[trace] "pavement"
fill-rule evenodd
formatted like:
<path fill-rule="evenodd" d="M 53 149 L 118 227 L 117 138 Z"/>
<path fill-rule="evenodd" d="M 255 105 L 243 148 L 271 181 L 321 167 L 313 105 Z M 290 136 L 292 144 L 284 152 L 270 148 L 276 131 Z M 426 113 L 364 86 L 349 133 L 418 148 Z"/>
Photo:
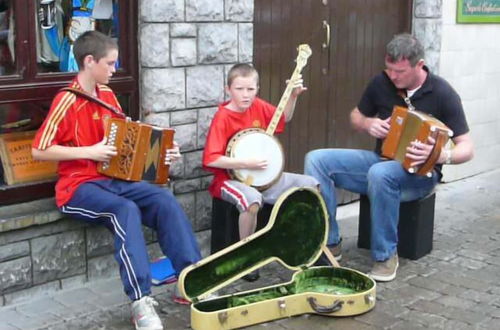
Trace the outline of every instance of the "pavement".
<path fill-rule="evenodd" d="M 377 301 L 374 310 L 361 315 L 339 318 L 314 315 L 303 315 L 252 326 L 247 329 L 397 329 L 500 329 L 500 170 L 495 170 L 458 181 L 439 185 L 437 192 L 433 249 L 431 253 L 415 261 L 401 258 L 397 278 L 391 282 L 377 284 Z M 30 299 L 21 303 L 0 308 L 0 330 L 27 329 L 133 329 L 130 320 L 129 304 L 118 278 L 111 278 L 104 281 L 92 282 L 76 288 Z M 372 268 L 369 251 L 357 248 L 358 203 L 353 203 L 339 208 L 339 222 L 343 238 L 343 266 L 367 272 Z M 171 299 L 174 284 L 154 288 L 153 294 L 160 304 L 158 310 L 166 329 L 185 329 L 190 327 L 190 307 L 175 304 Z M 239 280 L 222 292 L 233 292 L 290 281 L 292 272 L 278 264 L 266 265 L 261 271 L 261 277 L 257 282 L 249 283 Z"/>

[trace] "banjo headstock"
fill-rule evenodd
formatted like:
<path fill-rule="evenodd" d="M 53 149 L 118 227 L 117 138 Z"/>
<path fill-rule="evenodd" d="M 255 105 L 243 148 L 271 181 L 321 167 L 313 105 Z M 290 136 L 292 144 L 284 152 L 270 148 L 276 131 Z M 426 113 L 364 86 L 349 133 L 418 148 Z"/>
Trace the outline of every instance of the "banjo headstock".
<path fill-rule="evenodd" d="M 297 67 L 299 71 L 304 67 L 306 66 L 308 58 L 312 55 L 312 51 L 309 45 L 307 44 L 302 44 L 298 46 L 298 55 L 296 60 L 297 64 Z"/>

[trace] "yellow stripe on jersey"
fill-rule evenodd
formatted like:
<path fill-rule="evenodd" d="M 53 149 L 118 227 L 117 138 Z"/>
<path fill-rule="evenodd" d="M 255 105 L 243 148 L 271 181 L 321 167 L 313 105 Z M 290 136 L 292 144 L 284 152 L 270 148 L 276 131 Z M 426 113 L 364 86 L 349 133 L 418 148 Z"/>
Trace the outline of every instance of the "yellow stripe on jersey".
<path fill-rule="evenodd" d="M 60 123 L 64 117 L 67 111 L 72 105 L 76 99 L 76 95 L 70 92 L 65 92 L 56 108 L 52 111 L 50 115 L 47 119 L 47 123 L 41 137 L 40 144 L 39 148 L 42 150 L 46 149 L 50 144 L 54 138 L 54 137 L 57 132 L 58 127 Z"/>

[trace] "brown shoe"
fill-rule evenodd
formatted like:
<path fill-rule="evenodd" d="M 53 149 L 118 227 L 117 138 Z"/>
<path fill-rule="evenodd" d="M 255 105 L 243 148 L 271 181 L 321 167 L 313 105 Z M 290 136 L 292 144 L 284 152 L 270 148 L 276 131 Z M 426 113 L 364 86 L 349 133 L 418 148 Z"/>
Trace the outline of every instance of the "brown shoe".
<path fill-rule="evenodd" d="M 396 276 L 396 272 L 399 265 L 397 252 L 390 258 L 385 261 L 381 262 L 375 262 L 375 263 L 372 269 L 367 275 L 376 281 L 383 282 L 392 281 Z"/>

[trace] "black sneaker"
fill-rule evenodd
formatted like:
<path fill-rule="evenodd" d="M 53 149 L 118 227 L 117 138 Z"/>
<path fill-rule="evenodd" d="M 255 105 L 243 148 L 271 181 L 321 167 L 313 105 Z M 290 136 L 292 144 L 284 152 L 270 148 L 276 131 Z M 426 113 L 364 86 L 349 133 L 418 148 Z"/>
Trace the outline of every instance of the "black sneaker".
<path fill-rule="evenodd" d="M 255 270 L 242 277 L 242 279 L 249 282 L 253 282 L 259 279 L 260 277 L 259 270 Z"/>

